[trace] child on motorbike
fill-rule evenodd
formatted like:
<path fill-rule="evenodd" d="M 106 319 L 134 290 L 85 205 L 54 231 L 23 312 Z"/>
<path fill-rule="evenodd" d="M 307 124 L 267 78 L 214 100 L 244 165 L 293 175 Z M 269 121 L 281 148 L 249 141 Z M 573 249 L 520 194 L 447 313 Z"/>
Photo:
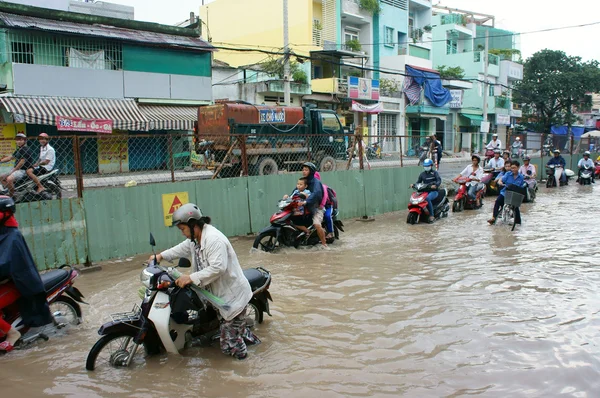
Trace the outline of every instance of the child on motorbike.
<path fill-rule="evenodd" d="M 285 194 L 283 197 L 284 200 L 291 197 L 294 201 L 303 202 L 310 196 L 310 192 L 308 189 L 308 182 L 306 177 L 300 177 L 297 182 L 296 189 L 292 192 L 291 196 Z M 306 216 L 305 211 L 305 207 L 299 203 L 295 209 L 292 217 L 292 221 L 297 228 L 306 234 L 309 232 L 307 227 L 310 226 L 311 220 Z"/>

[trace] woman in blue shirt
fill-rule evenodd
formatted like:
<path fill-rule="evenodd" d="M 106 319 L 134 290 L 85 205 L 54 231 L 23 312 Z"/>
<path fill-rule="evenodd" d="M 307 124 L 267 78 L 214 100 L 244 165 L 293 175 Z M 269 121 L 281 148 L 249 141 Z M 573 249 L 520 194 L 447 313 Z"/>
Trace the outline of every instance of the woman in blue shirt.
<path fill-rule="evenodd" d="M 505 193 L 508 188 L 526 196 L 525 188 L 526 183 L 523 175 L 519 173 L 520 163 L 516 160 L 511 162 L 511 172 L 505 173 L 501 180 L 497 183 L 503 187 L 499 195 L 496 200 L 493 211 L 493 217 L 487 221 L 490 225 L 494 224 L 500 209 L 504 205 Z M 515 224 L 521 224 L 520 211 L 518 207 L 514 209 L 515 219 Z"/>

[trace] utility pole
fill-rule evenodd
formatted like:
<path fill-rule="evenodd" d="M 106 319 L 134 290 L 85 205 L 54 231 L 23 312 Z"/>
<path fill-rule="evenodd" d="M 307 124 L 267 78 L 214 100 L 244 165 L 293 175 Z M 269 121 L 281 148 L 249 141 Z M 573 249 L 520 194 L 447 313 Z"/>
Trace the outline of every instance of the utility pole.
<path fill-rule="evenodd" d="M 289 107 L 290 103 L 290 67 L 289 62 L 290 58 L 289 45 L 288 22 L 288 0 L 283 0 L 283 23 L 284 45 L 284 105 Z"/>
<path fill-rule="evenodd" d="M 483 131 L 489 133 L 488 114 L 488 94 L 489 90 L 488 85 L 488 45 L 489 31 L 486 30 L 486 34 L 484 50 L 484 55 L 483 53 L 484 61 L 484 83 L 483 88 L 484 86 L 483 101 L 483 122 L 487 128 L 487 131 Z"/>

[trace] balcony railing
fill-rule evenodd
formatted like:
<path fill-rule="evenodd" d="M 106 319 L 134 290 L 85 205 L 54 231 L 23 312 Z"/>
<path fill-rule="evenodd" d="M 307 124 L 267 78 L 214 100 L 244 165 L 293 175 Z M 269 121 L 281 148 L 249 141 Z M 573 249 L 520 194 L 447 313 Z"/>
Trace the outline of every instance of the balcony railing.
<path fill-rule="evenodd" d="M 258 82 L 257 92 L 262 93 L 267 92 L 282 93 L 284 92 L 283 85 L 283 80 L 270 80 L 272 81 Z M 296 94 L 303 95 L 310 94 L 311 90 L 310 85 L 296 82 L 290 82 L 290 90 L 291 94 Z"/>
<path fill-rule="evenodd" d="M 499 57 L 496 55 L 492 54 L 488 54 L 488 62 L 489 64 L 498 66 L 500 61 Z M 481 62 L 484 57 L 483 55 L 483 51 L 477 51 L 473 53 L 474 58 L 474 62 Z"/>
<path fill-rule="evenodd" d="M 346 97 L 348 94 L 348 87 L 346 79 L 335 78 L 331 77 L 333 78 L 312 79 L 311 83 L 313 92 L 326 93 L 337 94 Z"/>

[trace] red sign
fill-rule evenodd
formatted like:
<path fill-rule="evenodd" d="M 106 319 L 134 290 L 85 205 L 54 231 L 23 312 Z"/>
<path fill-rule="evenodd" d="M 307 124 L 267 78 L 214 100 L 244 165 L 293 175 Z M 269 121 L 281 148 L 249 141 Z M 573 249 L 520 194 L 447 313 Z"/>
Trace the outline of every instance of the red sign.
<path fill-rule="evenodd" d="M 56 125 L 58 131 L 75 131 L 99 133 L 108 134 L 112 134 L 113 124 L 113 120 L 93 119 L 86 119 L 71 117 L 56 116 Z"/>

